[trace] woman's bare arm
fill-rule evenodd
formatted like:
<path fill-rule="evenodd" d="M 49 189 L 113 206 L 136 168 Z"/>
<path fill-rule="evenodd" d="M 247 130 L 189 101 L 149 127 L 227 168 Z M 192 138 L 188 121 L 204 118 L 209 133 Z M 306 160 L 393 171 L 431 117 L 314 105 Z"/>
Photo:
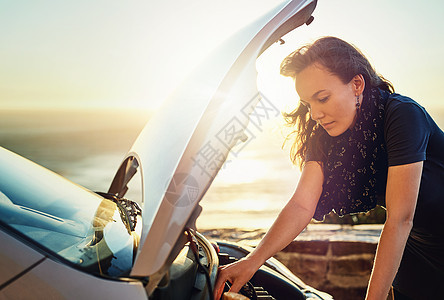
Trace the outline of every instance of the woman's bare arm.
<path fill-rule="evenodd" d="M 387 219 L 383 228 L 377 250 L 372 273 L 367 293 L 366 300 L 381 299 L 386 299 L 389 290 L 400 264 L 407 239 L 411 230 L 420 184 L 423 165 L 423 161 L 411 164 L 389 167 L 387 183 L 386 199 Z"/>
<path fill-rule="evenodd" d="M 228 280 L 233 284 L 230 291 L 236 292 L 252 277 L 257 269 L 269 258 L 289 244 L 307 225 L 313 216 L 317 203 L 322 191 L 323 175 L 321 167 L 317 162 L 307 162 L 303 169 L 301 176 L 294 194 L 287 204 L 280 213 L 272 226 L 254 251 L 245 258 L 235 263 L 222 267 L 219 272 L 215 287 L 215 299 L 219 299 L 222 292 L 224 283 Z"/>

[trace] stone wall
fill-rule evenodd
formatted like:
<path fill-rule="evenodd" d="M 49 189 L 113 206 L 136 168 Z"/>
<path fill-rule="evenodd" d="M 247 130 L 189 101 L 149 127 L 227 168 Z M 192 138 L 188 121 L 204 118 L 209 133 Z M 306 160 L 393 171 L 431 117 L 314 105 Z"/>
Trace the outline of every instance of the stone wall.
<path fill-rule="evenodd" d="M 349 241 L 294 241 L 282 251 L 276 254 L 275 257 L 287 266 L 296 275 L 309 285 L 315 287 L 320 290 L 330 293 L 335 299 L 364 299 L 367 286 L 372 267 L 376 247 L 376 243 Z"/>

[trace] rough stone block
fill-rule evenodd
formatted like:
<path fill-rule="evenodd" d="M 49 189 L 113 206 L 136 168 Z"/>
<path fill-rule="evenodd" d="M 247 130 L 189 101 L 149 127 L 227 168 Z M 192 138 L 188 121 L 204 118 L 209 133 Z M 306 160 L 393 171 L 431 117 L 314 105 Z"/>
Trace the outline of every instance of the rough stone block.
<path fill-rule="evenodd" d="M 322 290 L 324 289 L 319 288 L 325 285 L 327 281 L 326 276 L 319 276 L 319 274 L 309 273 L 311 274 L 297 274 L 298 277 L 305 283 L 313 287 L 315 287 L 318 289 Z"/>
<path fill-rule="evenodd" d="M 323 286 L 322 290 L 330 294 L 336 299 L 345 300 L 349 300 L 364 299 L 366 294 L 366 287 L 364 288 L 342 288 L 334 286 Z"/>
<path fill-rule="evenodd" d="M 327 241 L 292 241 L 287 247 L 282 250 L 284 252 L 294 252 L 304 254 L 322 255 L 326 255 L 328 251 L 329 246 L 329 242 Z"/>
<path fill-rule="evenodd" d="M 292 253 L 278 252 L 274 257 L 281 262 L 294 273 L 298 270 L 300 269 L 301 263 L 301 255 L 296 253 Z"/>
<path fill-rule="evenodd" d="M 332 255 L 335 256 L 341 256 L 355 254 L 359 254 L 368 253 L 375 254 L 376 250 L 377 244 L 363 242 L 345 241 L 333 241 L 329 243 L 332 250 Z"/>
<path fill-rule="evenodd" d="M 312 273 L 317 274 L 318 277 L 321 274 L 326 274 L 327 272 L 328 261 L 325 259 L 321 257 L 319 259 L 313 258 L 306 258 L 302 257 L 300 264 L 301 264 L 301 272 L 306 273 Z"/>
<path fill-rule="evenodd" d="M 318 256 L 313 256 L 307 257 L 308 255 L 295 254 L 291 253 L 280 252 L 275 255 L 275 258 L 282 262 L 291 271 L 309 285 L 318 286 L 322 284 L 326 281 L 328 262 L 324 257 Z"/>
<path fill-rule="evenodd" d="M 371 275 L 338 275 L 329 273 L 327 276 L 327 280 L 329 284 L 329 285 L 338 287 L 343 288 L 363 288 L 367 287 L 370 276 Z"/>
<path fill-rule="evenodd" d="M 339 275 L 370 275 L 373 264 L 373 260 L 366 258 L 357 258 L 351 257 L 349 258 L 344 258 L 331 260 L 329 263 L 329 273 Z"/>

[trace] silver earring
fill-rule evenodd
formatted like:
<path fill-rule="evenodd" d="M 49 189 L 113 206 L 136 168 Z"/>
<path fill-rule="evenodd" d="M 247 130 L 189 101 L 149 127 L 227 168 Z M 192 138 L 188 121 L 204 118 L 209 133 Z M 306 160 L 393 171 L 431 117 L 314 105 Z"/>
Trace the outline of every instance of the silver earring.
<path fill-rule="evenodd" d="M 359 110 L 360 107 L 359 96 L 358 94 L 356 97 L 356 110 Z"/>

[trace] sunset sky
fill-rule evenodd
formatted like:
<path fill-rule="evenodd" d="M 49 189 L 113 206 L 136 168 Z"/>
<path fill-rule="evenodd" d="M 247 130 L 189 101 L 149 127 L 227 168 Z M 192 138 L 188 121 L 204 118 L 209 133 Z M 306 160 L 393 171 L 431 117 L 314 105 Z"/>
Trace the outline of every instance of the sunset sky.
<path fill-rule="evenodd" d="M 221 1 L 169 1 L 45 1 L 0 0 L 0 89 L 1 107 L 23 109 L 128 107 L 133 108 L 156 108 L 178 79 L 184 78 L 196 63 L 235 29 L 245 25 L 281 1 L 268 1 L 239 0 Z M 397 91 L 410 96 L 428 108 L 444 108 L 444 101 L 440 87 L 444 81 L 444 33 L 444 3 L 438 0 L 418 1 L 392 0 L 357 1 L 349 0 L 320 0 L 314 13 L 315 21 L 285 38 L 286 44 L 282 46 L 274 45 L 258 64 L 262 81 L 278 90 L 282 82 L 288 83 L 278 75 L 278 65 L 283 57 L 300 45 L 326 35 L 338 36 L 358 46 L 368 57 L 379 72 L 392 81 Z"/>

